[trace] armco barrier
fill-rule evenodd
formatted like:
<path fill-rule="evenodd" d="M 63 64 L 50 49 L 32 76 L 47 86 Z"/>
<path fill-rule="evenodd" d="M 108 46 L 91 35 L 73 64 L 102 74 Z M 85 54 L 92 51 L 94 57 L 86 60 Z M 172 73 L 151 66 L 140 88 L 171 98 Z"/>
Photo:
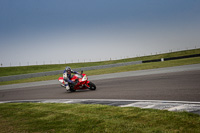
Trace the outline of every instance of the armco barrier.
<path fill-rule="evenodd" d="M 54 71 L 44 72 L 38 73 L 24 74 L 20 75 L 6 76 L 0 77 L 0 82 L 7 81 L 9 81 L 23 79 L 37 77 L 46 76 L 53 75 L 62 74 L 64 70 L 64 67 L 63 70 Z M 79 71 L 80 72 L 81 70 L 85 71 L 89 70 L 93 70 L 107 68 L 122 66 L 137 64 L 141 64 L 143 62 L 141 61 L 134 61 L 132 62 L 127 62 L 123 63 L 111 64 L 107 65 L 95 66 L 88 67 L 76 68 L 75 69 L 71 68 L 75 71 Z"/>
<path fill-rule="evenodd" d="M 142 61 L 142 63 L 156 62 L 163 61 L 173 60 L 180 59 L 189 58 L 196 57 L 200 57 L 200 54 L 192 54 L 194 55 L 180 56 L 176 57 L 164 58 L 159 59 L 149 60 Z"/>
<path fill-rule="evenodd" d="M 195 54 L 191 55 L 183 56 L 175 57 L 167 58 L 163 59 L 166 61 L 169 60 L 173 60 L 186 58 L 199 57 L 200 57 L 200 54 Z"/>
<path fill-rule="evenodd" d="M 156 62 L 163 61 L 179 59 L 195 57 L 200 57 L 200 54 L 195 54 L 193 55 L 183 56 L 167 58 L 156 59 L 152 60 L 141 61 L 137 61 L 121 63 L 105 65 L 97 66 L 85 67 L 72 69 L 75 71 L 79 71 L 84 70 L 82 71 L 93 70 L 107 68 L 122 66 L 137 64 L 152 62 Z M 7 81 L 17 80 L 21 79 L 37 77 L 53 75 L 62 74 L 63 72 L 63 70 L 59 70 L 57 71 L 43 72 L 39 73 L 25 74 L 20 75 L 6 76 L 0 77 L 0 82 Z"/>

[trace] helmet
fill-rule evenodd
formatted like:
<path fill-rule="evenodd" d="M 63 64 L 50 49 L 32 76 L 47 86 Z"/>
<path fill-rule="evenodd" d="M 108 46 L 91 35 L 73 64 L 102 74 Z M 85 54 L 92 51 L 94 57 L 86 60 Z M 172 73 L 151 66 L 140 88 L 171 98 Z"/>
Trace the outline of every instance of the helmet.
<path fill-rule="evenodd" d="M 71 69 L 68 65 L 65 69 L 67 71 L 71 71 Z"/>
<path fill-rule="evenodd" d="M 67 66 L 65 69 L 67 73 L 71 73 L 71 68 Z"/>

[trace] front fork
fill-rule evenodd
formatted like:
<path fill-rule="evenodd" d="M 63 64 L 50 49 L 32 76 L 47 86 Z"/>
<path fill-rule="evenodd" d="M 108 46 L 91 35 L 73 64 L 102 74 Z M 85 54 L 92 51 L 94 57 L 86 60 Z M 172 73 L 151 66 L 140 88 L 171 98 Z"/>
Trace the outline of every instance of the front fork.
<path fill-rule="evenodd" d="M 91 81 L 86 81 L 86 85 L 85 83 L 86 87 L 90 88 L 90 86 L 88 85 L 90 82 Z"/>

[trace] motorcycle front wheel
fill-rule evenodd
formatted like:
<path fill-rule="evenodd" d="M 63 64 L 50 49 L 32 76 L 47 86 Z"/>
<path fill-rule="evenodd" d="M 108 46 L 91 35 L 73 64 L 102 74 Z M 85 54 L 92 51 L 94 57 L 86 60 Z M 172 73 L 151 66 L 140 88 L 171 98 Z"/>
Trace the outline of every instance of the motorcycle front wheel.
<path fill-rule="evenodd" d="M 96 85 L 93 83 L 91 82 L 87 84 L 91 87 L 88 88 L 91 90 L 96 90 Z"/>

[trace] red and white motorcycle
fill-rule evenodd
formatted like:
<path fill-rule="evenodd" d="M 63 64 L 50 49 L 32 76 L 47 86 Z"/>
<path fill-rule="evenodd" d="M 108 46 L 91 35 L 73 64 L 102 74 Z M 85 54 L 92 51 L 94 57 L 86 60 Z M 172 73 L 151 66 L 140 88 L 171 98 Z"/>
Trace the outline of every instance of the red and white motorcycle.
<path fill-rule="evenodd" d="M 89 81 L 87 76 L 86 75 L 85 73 L 84 75 L 82 70 L 81 73 L 82 74 L 76 74 L 72 76 L 71 80 L 74 82 L 78 82 L 74 87 L 74 85 L 70 83 L 66 83 L 68 84 L 68 87 L 65 87 L 65 83 L 63 77 L 59 77 L 59 82 L 61 82 L 61 86 L 66 88 L 67 92 L 69 89 L 69 91 L 74 92 L 77 90 L 81 90 L 85 89 L 96 90 L 96 85 L 90 81 Z"/>

